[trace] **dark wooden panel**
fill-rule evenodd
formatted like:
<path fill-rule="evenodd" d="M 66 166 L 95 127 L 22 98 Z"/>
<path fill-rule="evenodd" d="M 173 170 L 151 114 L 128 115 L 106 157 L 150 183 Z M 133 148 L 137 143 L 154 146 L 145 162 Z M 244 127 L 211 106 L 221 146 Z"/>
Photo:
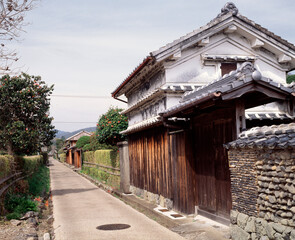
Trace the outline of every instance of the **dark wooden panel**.
<path fill-rule="evenodd" d="M 237 64 L 235 63 L 221 63 L 221 67 L 220 65 L 222 76 L 225 76 L 223 75 L 228 74 L 232 71 L 236 70 L 237 68 Z"/>
<path fill-rule="evenodd" d="M 193 120 L 193 130 L 194 152 L 195 166 L 194 164 L 195 173 L 193 183 L 196 186 L 195 191 L 195 204 L 204 210 L 222 216 L 228 217 L 231 207 L 231 199 L 230 178 L 227 154 L 223 144 L 235 139 L 234 110 L 232 109 L 220 109 L 222 110 L 217 110 L 213 113 L 209 113 L 201 117 L 195 117 Z"/>
<path fill-rule="evenodd" d="M 194 196 L 191 182 L 192 180 L 191 173 L 192 169 L 188 159 L 189 154 L 191 153 L 190 146 L 186 133 L 182 133 L 168 136 L 167 129 L 160 127 L 129 135 L 128 138 L 129 146 L 130 178 L 131 184 L 137 187 L 153 193 L 159 194 L 165 197 L 173 200 L 174 208 L 185 213 L 192 213 L 194 210 Z"/>

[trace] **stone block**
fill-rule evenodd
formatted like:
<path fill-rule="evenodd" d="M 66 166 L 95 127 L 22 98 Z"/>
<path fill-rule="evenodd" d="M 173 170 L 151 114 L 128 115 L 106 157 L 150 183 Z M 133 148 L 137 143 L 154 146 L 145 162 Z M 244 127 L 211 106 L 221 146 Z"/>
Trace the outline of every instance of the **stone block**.
<path fill-rule="evenodd" d="M 244 229 L 247 223 L 249 216 L 245 214 L 241 213 L 239 213 L 237 219 L 237 224 L 240 228 Z"/>
<path fill-rule="evenodd" d="M 280 233 L 275 233 L 274 235 L 274 239 L 277 240 L 284 240 L 284 239 Z"/>
<path fill-rule="evenodd" d="M 160 204 L 159 205 L 163 207 L 167 207 L 166 206 L 165 198 L 161 195 L 160 194 L 159 200 Z"/>
<path fill-rule="evenodd" d="M 277 202 L 275 196 L 270 195 L 271 196 L 268 196 L 270 204 L 271 203 L 276 203 Z"/>
<path fill-rule="evenodd" d="M 295 229 L 291 231 L 290 236 L 290 240 L 295 240 Z"/>
<path fill-rule="evenodd" d="M 282 233 L 286 230 L 286 226 L 283 225 L 279 223 L 272 223 L 272 225 L 273 229 L 277 232 Z"/>
<path fill-rule="evenodd" d="M 271 224 L 267 224 L 266 228 L 265 226 L 266 233 L 270 240 L 275 239 L 275 236 L 274 235 L 276 232 L 273 228 Z"/>
<path fill-rule="evenodd" d="M 258 236 L 262 236 L 266 235 L 266 231 L 265 228 L 267 225 L 267 221 L 261 218 L 256 218 L 255 223 L 256 232 Z"/>
<path fill-rule="evenodd" d="M 232 225 L 237 224 L 237 219 L 239 212 L 234 210 L 231 210 L 230 215 L 230 221 Z"/>
<path fill-rule="evenodd" d="M 230 227 L 230 231 L 231 239 L 234 240 L 249 240 L 250 238 L 250 234 L 245 231 L 239 227 L 235 225 Z"/>
<path fill-rule="evenodd" d="M 252 233 L 256 232 L 255 225 L 255 217 L 249 217 L 246 225 L 244 229 L 246 232 Z"/>
<path fill-rule="evenodd" d="M 173 201 L 170 199 L 166 198 L 165 202 L 166 200 L 166 206 L 170 211 L 173 207 Z"/>
<path fill-rule="evenodd" d="M 43 239 L 46 240 L 50 240 L 51 238 L 50 239 L 50 234 L 49 233 L 45 233 L 43 236 Z"/>

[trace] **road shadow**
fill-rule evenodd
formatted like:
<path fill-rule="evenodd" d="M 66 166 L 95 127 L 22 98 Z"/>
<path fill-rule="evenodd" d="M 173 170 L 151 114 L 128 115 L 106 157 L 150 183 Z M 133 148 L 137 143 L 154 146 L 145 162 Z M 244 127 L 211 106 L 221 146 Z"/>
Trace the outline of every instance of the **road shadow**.
<path fill-rule="evenodd" d="M 52 190 L 51 192 L 53 196 L 61 196 L 69 194 L 81 193 L 94 190 L 97 190 L 97 188 L 84 188 L 82 189 L 68 189 Z"/>

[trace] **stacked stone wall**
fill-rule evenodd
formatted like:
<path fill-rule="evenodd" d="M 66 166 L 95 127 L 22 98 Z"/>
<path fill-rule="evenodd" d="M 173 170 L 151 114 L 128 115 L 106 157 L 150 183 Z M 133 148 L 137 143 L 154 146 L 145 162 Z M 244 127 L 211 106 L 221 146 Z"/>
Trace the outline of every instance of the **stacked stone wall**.
<path fill-rule="evenodd" d="M 294 153 L 290 150 L 270 150 L 264 151 L 260 150 L 258 157 L 258 161 L 256 162 L 258 191 L 259 194 L 257 202 L 259 210 L 259 217 L 263 218 L 268 221 L 278 222 L 287 226 L 295 227 L 295 155 L 295 151 Z"/>
<path fill-rule="evenodd" d="M 241 149 L 229 149 L 229 160 L 231 175 L 233 210 L 231 213 L 231 233 L 232 239 L 295 239 L 295 150 L 282 149 L 272 149 L 245 148 Z"/>
<path fill-rule="evenodd" d="M 245 149 L 241 149 L 238 151 L 229 151 L 229 159 L 231 175 L 232 204 L 232 209 L 252 216 L 257 216 L 257 205 L 258 191 L 255 164 L 257 160 L 257 154 L 251 150 Z"/>

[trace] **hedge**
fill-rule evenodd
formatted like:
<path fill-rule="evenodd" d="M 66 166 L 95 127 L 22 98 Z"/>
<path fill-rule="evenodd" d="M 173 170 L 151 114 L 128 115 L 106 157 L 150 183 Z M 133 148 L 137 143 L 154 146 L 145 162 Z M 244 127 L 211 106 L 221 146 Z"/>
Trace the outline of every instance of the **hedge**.
<path fill-rule="evenodd" d="M 121 172 L 118 170 L 112 168 L 119 168 L 119 155 L 117 151 L 109 150 L 97 150 L 96 152 L 92 151 L 84 152 L 83 155 L 83 161 L 82 172 L 110 186 L 111 186 L 116 189 L 119 189 L 120 185 L 120 176 L 117 175 Z M 94 163 L 99 164 L 103 166 L 88 165 L 85 162 L 86 162 Z M 104 166 L 108 166 L 106 167 L 102 167 Z M 111 168 L 106 168 L 109 167 Z"/>
<path fill-rule="evenodd" d="M 60 161 L 62 162 L 66 162 L 66 153 L 63 153 L 59 154 Z"/>
<path fill-rule="evenodd" d="M 89 151 L 87 152 L 83 152 L 83 162 L 88 162 L 95 163 L 94 155 L 94 151 Z"/>
<path fill-rule="evenodd" d="M 5 177 L 9 176 L 14 169 L 14 160 L 13 156 L 9 155 L 0 155 L 0 170 L 1 168 L 0 175 L 0 179 Z"/>
<path fill-rule="evenodd" d="M 43 165 L 43 159 L 42 155 L 30 156 L 23 156 L 25 157 L 18 156 L 14 157 L 10 155 L 0 155 L 0 170 L 1 168 L 0 174 L 0 178 L 3 178 L 8 176 L 12 174 L 16 169 L 14 168 L 18 167 L 21 171 L 22 170 L 26 172 L 32 172 L 36 170 L 42 163 Z"/>
<path fill-rule="evenodd" d="M 36 155 L 34 156 L 26 156 L 22 157 L 24 162 L 23 170 L 26 172 L 34 172 L 39 166 L 43 164 L 43 156 L 41 155 Z"/>

